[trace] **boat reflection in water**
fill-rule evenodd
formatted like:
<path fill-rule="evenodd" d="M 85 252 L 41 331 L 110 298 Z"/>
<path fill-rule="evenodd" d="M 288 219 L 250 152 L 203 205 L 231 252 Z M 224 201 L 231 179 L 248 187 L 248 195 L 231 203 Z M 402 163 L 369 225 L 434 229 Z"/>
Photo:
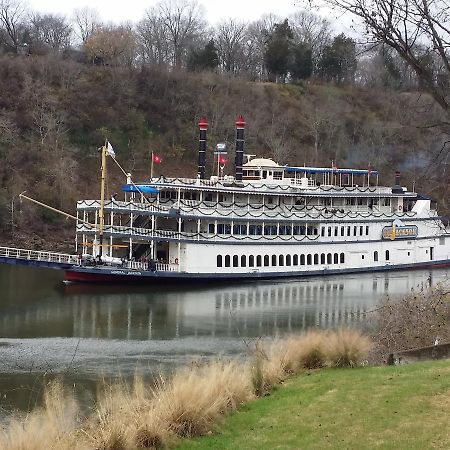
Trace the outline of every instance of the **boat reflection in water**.
<path fill-rule="evenodd" d="M 249 337 L 272 336 L 288 332 L 297 332 L 312 326 L 324 327 L 361 326 L 367 312 L 372 310 L 384 295 L 403 295 L 412 289 L 447 278 L 447 271 L 436 270 L 374 274 L 363 274 L 273 282 L 260 281 L 233 285 L 161 287 L 143 287 L 139 288 L 75 285 L 67 285 L 44 298 L 40 298 L 19 307 L 13 306 L 4 308 L 0 319 L 1 337 L 20 338 L 53 337 L 70 337 L 129 340 L 170 340 L 180 338 L 208 336 L 217 337 Z"/>

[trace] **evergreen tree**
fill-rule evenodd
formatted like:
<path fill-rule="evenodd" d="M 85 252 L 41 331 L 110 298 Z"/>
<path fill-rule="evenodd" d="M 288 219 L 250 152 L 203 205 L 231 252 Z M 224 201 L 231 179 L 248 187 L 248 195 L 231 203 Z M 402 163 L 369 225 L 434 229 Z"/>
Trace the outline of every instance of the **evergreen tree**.
<path fill-rule="evenodd" d="M 347 37 L 343 34 L 336 36 L 331 44 L 324 47 L 321 58 L 318 63 L 319 74 L 325 79 L 330 81 L 334 81 L 338 83 L 346 82 L 350 82 L 354 80 L 357 63 L 356 56 L 355 41 L 352 39 Z"/>
<path fill-rule="evenodd" d="M 293 33 L 290 27 L 287 18 L 284 22 L 275 24 L 272 33 L 269 34 L 267 39 L 264 59 L 267 70 L 269 74 L 269 78 L 273 81 L 279 78 L 284 82 L 286 76 L 288 71 L 290 52 L 293 37 Z"/>
<path fill-rule="evenodd" d="M 289 66 L 289 71 L 291 75 L 294 80 L 306 79 L 312 76 L 313 70 L 312 50 L 310 46 L 305 43 L 301 42 L 292 47 L 291 52 L 291 60 Z"/>
<path fill-rule="evenodd" d="M 219 59 L 217 49 L 214 43 L 213 38 L 203 47 L 205 48 L 198 50 L 193 50 L 189 56 L 187 66 L 189 71 L 198 71 L 213 70 L 217 68 L 219 64 Z"/>

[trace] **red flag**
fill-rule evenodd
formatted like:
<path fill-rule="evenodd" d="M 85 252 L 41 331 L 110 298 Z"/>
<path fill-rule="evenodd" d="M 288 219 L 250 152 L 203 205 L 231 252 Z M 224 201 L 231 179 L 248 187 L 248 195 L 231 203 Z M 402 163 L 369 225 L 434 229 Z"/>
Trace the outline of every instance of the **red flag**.
<path fill-rule="evenodd" d="M 162 157 L 158 155 L 152 153 L 152 162 L 158 164 L 162 163 Z"/>
<path fill-rule="evenodd" d="M 223 156 L 219 156 L 219 164 L 224 165 L 228 162 L 226 158 Z"/>

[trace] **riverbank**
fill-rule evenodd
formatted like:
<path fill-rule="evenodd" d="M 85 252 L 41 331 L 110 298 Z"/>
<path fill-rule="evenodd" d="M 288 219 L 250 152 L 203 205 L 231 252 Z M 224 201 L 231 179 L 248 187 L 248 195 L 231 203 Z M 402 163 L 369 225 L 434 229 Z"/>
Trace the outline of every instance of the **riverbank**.
<path fill-rule="evenodd" d="M 369 367 L 353 369 L 324 369 L 297 376 L 288 380 L 269 396 L 245 405 L 239 412 L 226 418 L 210 436 L 184 441 L 176 450 L 231 449 L 329 449 L 346 448 L 371 449 L 375 448 L 398 449 L 450 448 L 450 432 L 448 426 L 448 419 L 450 412 L 450 360 L 421 363 L 402 366 Z"/>

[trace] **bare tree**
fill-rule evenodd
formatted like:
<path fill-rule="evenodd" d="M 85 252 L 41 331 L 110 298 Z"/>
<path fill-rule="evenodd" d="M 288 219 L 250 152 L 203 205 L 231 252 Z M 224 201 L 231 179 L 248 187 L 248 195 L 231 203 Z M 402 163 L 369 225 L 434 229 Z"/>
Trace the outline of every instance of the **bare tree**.
<path fill-rule="evenodd" d="M 76 26 L 76 32 L 78 36 L 84 44 L 94 32 L 100 25 L 99 15 L 97 11 L 88 7 L 83 7 L 74 11 L 74 19 Z"/>
<path fill-rule="evenodd" d="M 163 20 L 157 15 L 153 9 L 146 12 L 146 17 L 137 25 L 136 30 L 139 46 L 139 51 L 143 63 L 163 65 L 163 64 L 171 64 L 171 58 L 170 45 L 168 37 L 168 31 L 164 24 Z"/>
<path fill-rule="evenodd" d="M 56 51 L 60 51 L 70 46 L 70 41 L 72 33 L 72 29 L 69 23 L 67 22 L 65 17 L 51 14 L 43 15 L 37 13 L 30 19 L 30 31 L 32 42 L 38 45 L 44 46 Z"/>
<path fill-rule="evenodd" d="M 0 0 L 0 25 L 3 30 L 2 36 L 3 35 L 5 40 L 4 44 L 10 49 L 16 53 L 17 53 L 21 44 L 21 39 L 24 29 L 24 19 L 26 12 L 26 6 L 19 0 Z"/>
<path fill-rule="evenodd" d="M 289 17 L 289 23 L 294 35 L 294 39 L 296 43 L 303 43 L 308 45 L 312 52 L 312 58 L 314 63 L 317 63 L 322 50 L 331 40 L 331 29 L 329 21 L 312 12 L 306 10 L 297 12 Z"/>
<path fill-rule="evenodd" d="M 245 40 L 247 32 L 247 25 L 241 22 L 237 22 L 232 19 L 228 19 L 227 21 L 222 21 L 217 27 L 215 40 L 221 65 L 224 71 L 232 73 L 238 73 L 242 67 L 245 44 Z"/>
<path fill-rule="evenodd" d="M 119 26 L 111 26 L 98 29 L 90 36 L 84 45 L 85 51 L 92 61 L 97 64 L 110 65 L 132 65 L 135 59 L 137 47 L 135 34 L 130 26 L 124 25 Z"/>
<path fill-rule="evenodd" d="M 172 64 L 176 67 L 180 67 L 185 59 L 189 48 L 204 32 L 206 24 L 205 23 L 203 10 L 196 0 L 191 0 L 187 2 L 183 0 L 167 0 L 157 4 L 154 9 L 149 12 L 158 16 L 167 32 L 167 37 L 168 41 L 171 45 L 172 59 Z"/>
<path fill-rule="evenodd" d="M 450 5 L 446 0 L 325 0 L 326 4 L 342 11 L 348 12 L 360 18 L 364 24 L 368 38 L 375 44 L 383 43 L 395 50 L 398 54 L 415 72 L 423 88 L 430 94 L 446 113 L 450 117 L 450 92 L 449 88 L 450 68 L 449 52 L 450 38 L 450 29 L 449 25 Z"/>

